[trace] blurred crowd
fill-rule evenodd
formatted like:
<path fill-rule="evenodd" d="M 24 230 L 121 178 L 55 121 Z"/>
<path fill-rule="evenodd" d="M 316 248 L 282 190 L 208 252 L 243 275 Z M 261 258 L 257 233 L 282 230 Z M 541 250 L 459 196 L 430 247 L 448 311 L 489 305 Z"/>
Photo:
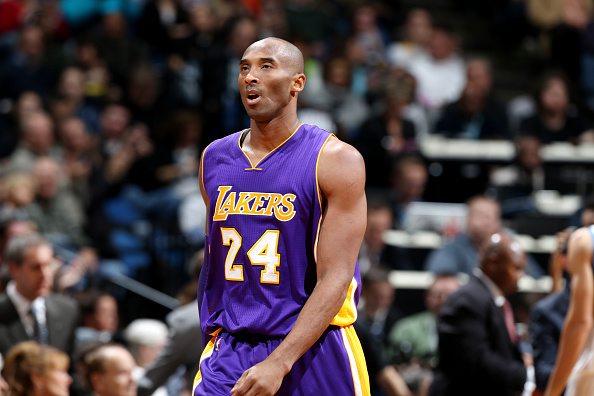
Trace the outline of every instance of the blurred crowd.
<path fill-rule="evenodd" d="M 138 313 L 138 300 L 112 281 L 123 275 L 177 298 L 185 309 L 194 302 L 197 253 L 203 246 L 206 215 L 197 180 L 201 152 L 211 141 L 250 126 L 237 89 L 238 63 L 246 47 L 262 37 L 277 36 L 293 42 L 304 53 L 307 84 L 299 99 L 298 117 L 302 122 L 318 125 L 358 148 L 367 163 L 368 225 L 359 259 L 364 281 L 358 332 L 371 340 L 366 349 L 375 395 L 426 394 L 437 359 L 436 316 L 445 298 L 460 286 L 456 274 L 472 274 L 486 241 L 496 232 L 512 232 L 504 221 L 519 211 L 535 212 L 521 200 L 510 206 L 503 198 L 529 197 L 546 187 L 542 148 L 561 141 L 583 146 L 594 143 L 594 7 L 592 0 L 546 0 L 437 1 L 419 9 L 411 1 L 283 0 L 0 0 L 0 290 L 3 300 L 25 298 L 12 319 L 0 312 L 0 339 L 10 332 L 10 320 L 24 319 L 27 338 L 34 339 L 34 322 L 26 311 L 39 296 L 63 296 L 64 332 L 73 331 L 55 350 L 32 342 L 17 345 L 0 340 L 11 395 L 26 395 L 53 385 L 52 395 L 94 393 L 100 396 L 139 392 L 177 395 L 187 390 L 194 363 L 181 356 L 159 373 L 158 352 L 165 344 L 174 349 L 171 328 L 181 326 L 192 335 L 200 357 L 197 308 L 165 318 L 161 311 Z M 511 163 L 489 166 L 487 176 L 477 188 L 444 187 L 421 150 L 423 140 L 438 136 L 449 139 L 509 141 L 518 153 Z M 408 249 L 386 243 L 384 235 L 390 229 L 404 229 L 409 204 L 426 200 L 451 202 L 452 190 L 459 190 L 454 201 L 468 207 L 467 223 L 460 229 L 442 230 L 447 244 L 422 258 Z M 24 271 L 24 257 L 8 258 L 6 247 L 33 238 L 33 246 L 50 246 L 52 254 L 46 272 L 35 278 L 46 290 L 37 290 L 29 299 L 14 283 L 28 281 L 30 290 L 37 287 Z M 389 270 L 427 270 L 436 278 L 423 297 L 416 295 L 415 312 L 401 312 Z M 514 90 L 502 86 L 501 64 L 533 76 Z M 529 255 L 525 272 L 536 279 L 552 271 Z M 130 382 L 108 376 L 112 359 L 125 367 Z M 527 323 L 531 302 L 523 301 L 524 315 L 516 320 Z M 591 224 L 579 211 L 573 225 Z M 594 212 L 594 202 L 584 201 L 584 214 Z M 388 384 L 400 375 L 403 379 L 392 393 Z M 488 37 L 483 46 L 474 36 Z M 197 323 L 181 320 L 195 315 Z"/>

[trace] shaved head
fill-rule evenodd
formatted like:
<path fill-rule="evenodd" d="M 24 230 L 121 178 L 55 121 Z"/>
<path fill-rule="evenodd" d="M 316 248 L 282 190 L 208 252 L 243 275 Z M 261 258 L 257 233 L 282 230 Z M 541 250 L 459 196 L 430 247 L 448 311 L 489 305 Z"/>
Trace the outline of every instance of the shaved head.
<path fill-rule="evenodd" d="M 505 295 L 511 294 L 517 290 L 517 283 L 519 279 L 523 275 L 526 262 L 526 254 L 517 242 L 509 236 L 502 233 L 497 233 L 492 235 L 485 244 L 481 253 L 479 264 L 479 268 L 502 290 Z"/>
<path fill-rule="evenodd" d="M 292 68 L 295 74 L 304 73 L 304 59 L 301 51 L 293 44 L 285 40 L 274 37 L 270 37 L 255 42 L 247 48 L 245 52 L 261 47 L 266 47 L 273 48 L 276 55 L 284 61 L 288 66 Z"/>

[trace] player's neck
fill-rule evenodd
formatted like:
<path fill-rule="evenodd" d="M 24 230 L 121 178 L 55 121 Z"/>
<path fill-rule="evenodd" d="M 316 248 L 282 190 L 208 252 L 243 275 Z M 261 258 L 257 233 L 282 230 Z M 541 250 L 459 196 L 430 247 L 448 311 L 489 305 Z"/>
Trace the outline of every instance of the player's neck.
<path fill-rule="evenodd" d="M 272 151 L 293 134 L 300 124 L 300 122 L 296 116 L 289 119 L 283 118 L 279 118 L 266 122 L 251 121 L 251 129 L 245 143 L 254 150 Z"/>

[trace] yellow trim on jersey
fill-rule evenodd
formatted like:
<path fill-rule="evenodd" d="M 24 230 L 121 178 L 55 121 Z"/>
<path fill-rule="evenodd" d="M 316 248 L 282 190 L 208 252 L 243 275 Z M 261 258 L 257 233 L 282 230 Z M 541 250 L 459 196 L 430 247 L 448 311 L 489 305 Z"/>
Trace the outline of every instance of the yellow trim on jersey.
<path fill-rule="evenodd" d="M 212 143 L 212 141 L 203 151 L 201 155 L 200 164 L 200 182 L 206 196 L 206 202 L 205 202 L 207 214 L 207 222 L 205 226 L 205 234 L 208 235 L 208 232 L 210 224 L 210 207 L 209 209 L 210 203 L 210 198 L 206 189 L 204 182 L 204 160 L 206 153 L 207 149 L 209 148 Z"/>
<path fill-rule="evenodd" d="M 346 351 L 349 358 L 354 389 L 356 396 L 370 396 L 369 376 L 363 351 L 360 342 L 352 325 L 344 327 L 341 327 L 341 333 Z"/>
<path fill-rule="evenodd" d="M 330 324 L 332 325 L 341 326 L 341 327 L 350 325 L 356 321 L 357 317 L 357 308 L 355 302 L 355 296 L 358 286 L 357 282 L 353 276 L 345 300 L 341 308 L 334 318 Z"/>
<path fill-rule="evenodd" d="M 319 183 L 318 173 L 319 161 L 321 154 L 325 146 L 328 142 L 331 137 L 336 135 L 330 134 L 320 149 L 318 155 L 316 162 L 315 179 L 316 177 L 316 187 L 320 209 L 320 212 L 323 213 L 321 194 Z M 314 244 L 314 260 L 317 265 L 317 248 L 319 237 L 319 233 L 321 228 L 322 214 L 319 220 L 316 234 L 316 238 Z"/>
<path fill-rule="evenodd" d="M 262 170 L 262 168 L 257 168 L 257 164 L 258 165 L 267 157 L 276 150 L 287 142 L 299 129 L 303 124 L 302 122 L 287 139 L 285 139 L 282 143 L 267 154 L 254 165 L 247 154 L 243 151 L 243 149 L 241 146 L 241 136 L 243 135 L 244 129 L 240 135 L 238 140 L 238 144 L 240 149 L 248 160 L 251 166 L 251 168 L 245 168 L 245 170 Z"/>
<path fill-rule="evenodd" d="M 195 377 L 192 390 L 192 394 L 193 396 L 197 387 L 201 382 L 202 380 L 202 375 L 200 366 L 201 366 L 203 360 L 211 356 L 214 350 L 218 336 L 222 329 L 219 329 L 211 334 L 212 338 L 211 339 L 204 349 L 200 359 L 199 369 Z"/>

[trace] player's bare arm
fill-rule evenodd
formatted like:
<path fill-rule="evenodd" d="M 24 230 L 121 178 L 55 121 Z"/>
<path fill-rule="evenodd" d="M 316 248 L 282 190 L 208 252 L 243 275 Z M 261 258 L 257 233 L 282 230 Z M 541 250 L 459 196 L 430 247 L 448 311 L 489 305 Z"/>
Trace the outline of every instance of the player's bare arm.
<path fill-rule="evenodd" d="M 571 237 L 568 249 L 569 270 L 571 274 L 571 300 L 561 336 L 557 359 L 544 396 L 559 396 L 563 391 L 573 368 L 585 346 L 592 326 L 594 309 L 594 284 L 592 268 L 592 239 L 587 228 L 583 228 L 576 231 Z"/>
<path fill-rule="evenodd" d="M 356 262 L 366 225 L 365 171 L 362 157 L 357 150 L 333 137 L 331 137 L 321 153 L 318 168 L 318 179 L 324 205 L 324 210 L 317 249 L 317 284 L 301 312 L 293 328 L 282 343 L 267 359 L 247 370 L 238 381 L 232 392 L 235 396 L 240 395 L 274 395 L 281 385 L 283 377 L 290 371 L 293 365 L 321 336 L 340 309 L 345 299 L 354 274 Z"/>

